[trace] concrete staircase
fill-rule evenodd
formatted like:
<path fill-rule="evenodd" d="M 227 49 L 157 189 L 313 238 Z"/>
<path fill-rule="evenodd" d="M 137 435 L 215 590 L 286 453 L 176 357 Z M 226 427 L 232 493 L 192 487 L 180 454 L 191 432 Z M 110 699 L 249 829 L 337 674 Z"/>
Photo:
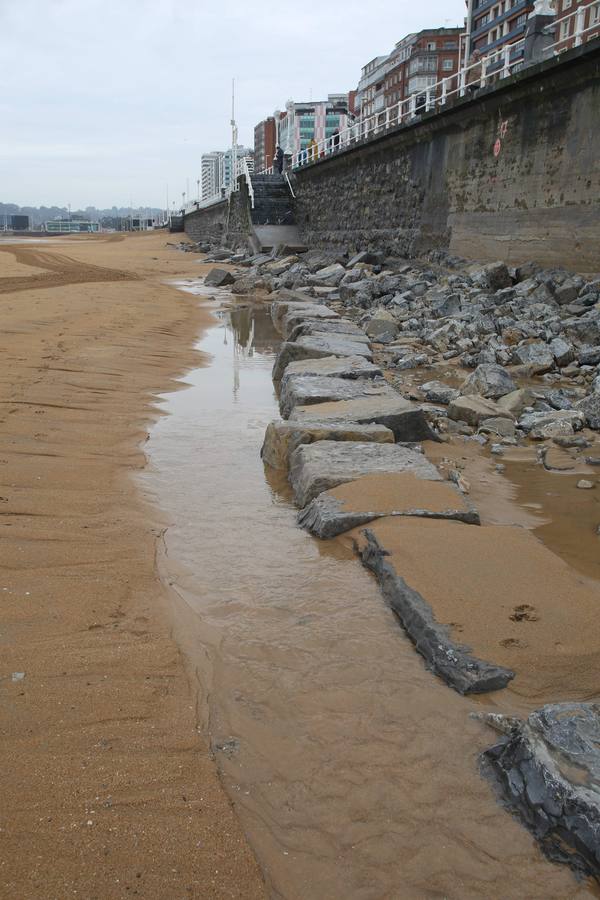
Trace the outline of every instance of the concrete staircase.
<path fill-rule="evenodd" d="M 281 244 L 294 251 L 304 251 L 306 247 L 300 237 L 296 226 L 290 189 L 286 179 L 278 174 L 272 175 L 252 175 L 251 181 L 254 194 L 254 208 L 250 211 L 253 234 L 251 242 L 256 252 L 269 251 Z"/>
<path fill-rule="evenodd" d="M 251 220 L 254 225 L 287 226 L 295 224 L 294 214 L 291 202 L 292 199 L 288 185 L 284 177 L 277 174 L 272 175 L 252 175 L 251 181 L 254 194 L 254 208 L 251 212 Z"/>

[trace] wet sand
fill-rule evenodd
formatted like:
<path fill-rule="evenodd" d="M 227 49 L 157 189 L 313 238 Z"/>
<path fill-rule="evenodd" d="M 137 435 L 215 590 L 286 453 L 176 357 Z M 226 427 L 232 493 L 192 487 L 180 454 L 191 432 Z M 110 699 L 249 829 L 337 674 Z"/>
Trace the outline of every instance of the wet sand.
<path fill-rule="evenodd" d="M 263 897 L 262 877 L 220 782 L 201 727 L 204 715 L 196 681 L 188 677 L 181 654 L 172 637 L 167 595 L 156 573 L 156 542 L 165 527 L 157 510 L 144 504 L 130 476 L 146 464 L 142 447 L 151 423 L 157 419 L 156 393 L 174 388 L 173 377 L 201 361 L 191 344 L 207 318 L 194 299 L 162 283 L 169 277 L 199 275 L 202 269 L 195 260 L 168 247 L 164 234 L 62 241 L 58 246 L 0 246 L 0 420 L 1 652 L 0 685 L 4 710 L 0 754 L 2 777 L 0 895 L 20 898 L 88 898 Z"/>

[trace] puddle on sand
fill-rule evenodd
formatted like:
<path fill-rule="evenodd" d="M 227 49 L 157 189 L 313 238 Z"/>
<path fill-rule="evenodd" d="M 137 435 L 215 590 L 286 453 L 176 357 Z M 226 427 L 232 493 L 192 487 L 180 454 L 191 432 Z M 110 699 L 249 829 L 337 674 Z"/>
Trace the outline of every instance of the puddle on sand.
<path fill-rule="evenodd" d="M 546 862 L 527 832 L 497 804 L 490 786 L 478 775 L 477 753 L 495 742 L 494 734 L 467 716 L 482 707 L 514 713 L 508 692 L 487 701 L 461 698 L 428 673 L 381 598 L 373 579 L 338 541 L 319 543 L 297 527 L 288 492 L 278 493 L 266 478 L 259 454 L 266 424 L 278 414 L 270 374 L 278 339 L 264 307 L 225 310 L 197 346 L 210 356 L 210 365 L 186 375 L 187 388 L 164 396 L 165 416 L 155 425 L 148 443 L 149 464 L 141 483 L 170 518 L 161 565 L 163 577 L 173 585 L 176 631 L 205 694 L 203 715 L 222 777 L 265 874 L 270 897 L 300 900 L 447 898 L 565 898 L 598 896 L 589 884 L 577 885 L 569 871 Z"/>

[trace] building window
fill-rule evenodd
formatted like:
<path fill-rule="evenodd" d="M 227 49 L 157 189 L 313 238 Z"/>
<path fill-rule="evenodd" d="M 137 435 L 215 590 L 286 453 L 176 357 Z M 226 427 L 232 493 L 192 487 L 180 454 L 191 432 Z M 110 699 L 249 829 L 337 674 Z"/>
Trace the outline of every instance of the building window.
<path fill-rule="evenodd" d="M 427 45 L 427 51 L 435 51 L 436 49 L 436 43 L 434 42 L 428 42 Z"/>
<path fill-rule="evenodd" d="M 442 67 L 443 71 L 452 71 L 454 64 L 454 63 L 453 59 L 449 58 L 443 60 Z"/>

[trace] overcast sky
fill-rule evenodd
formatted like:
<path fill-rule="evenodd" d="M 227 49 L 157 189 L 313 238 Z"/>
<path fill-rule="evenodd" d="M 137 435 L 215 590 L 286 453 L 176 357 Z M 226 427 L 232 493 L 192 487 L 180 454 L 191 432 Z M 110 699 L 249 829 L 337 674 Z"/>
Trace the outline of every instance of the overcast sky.
<path fill-rule="evenodd" d="M 194 197 L 202 153 L 230 145 L 231 78 L 236 78 L 236 115 L 241 143 L 253 145 L 253 125 L 289 100 L 317 99 L 356 87 L 362 64 L 391 50 L 395 42 L 416 29 L 462 24 L 465 12 L 465 0 L 333 0 L 299 3 L 228 0 L 0 0 L 0 201 L 23 205 L 122 206 L 165 206 L 167 190 L 179 204 L 187 182 Z"/>

